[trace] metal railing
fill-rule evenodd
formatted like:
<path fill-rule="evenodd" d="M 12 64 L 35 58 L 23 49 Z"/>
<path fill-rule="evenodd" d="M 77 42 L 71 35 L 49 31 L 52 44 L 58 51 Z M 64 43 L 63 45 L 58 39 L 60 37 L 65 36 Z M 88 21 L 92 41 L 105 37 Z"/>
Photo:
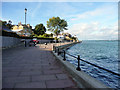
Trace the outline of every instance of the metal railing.
<path fill-rule="evenodd" d="M 97 67 L 98 68 L 106 71 L 118 76 L 120 76 L 120 74 L 112 71 L 104 68 L 95 64 L 91 63 L 80 58 L 80 55 L 77 56 L 77 57 L 68 53 L 67 54 L 65 50 L 60 50 L 60 48 L 55 46 L 53 46 L 53 50 L 56 54 L 57 52 L 57 55 L 61 55 L 59 54 L 63 53 L 63 60 L 66 61 L 66 54 L 78 60 L 78 64 L 76 70 L 81 71 L 80 65 L 80 61 L 82 61 L 93 66 Z"/>

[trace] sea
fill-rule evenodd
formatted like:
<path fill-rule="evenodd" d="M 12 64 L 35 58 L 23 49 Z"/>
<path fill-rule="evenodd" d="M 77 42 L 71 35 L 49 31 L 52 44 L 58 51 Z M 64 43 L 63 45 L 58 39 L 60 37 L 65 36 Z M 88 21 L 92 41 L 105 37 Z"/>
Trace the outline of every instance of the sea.
<path fill-rule="evenodd" d="M 118 40 L 83 40 L 82 43 L 79 43 L 73 46 L 67 50 L 67 53 L 71 54 L 75 56 L 81 55 L 80 56 L 80 58 L 84 60 L 97 65 L 106 69 L 110 70 L 114 72 L 119 73 L 119 69 L 120 70 L 118 67 L 120 62 L 118 59 Z M 115 75 L 111 73 L 98 68 L 86 63 L 82 61 L 80 61 L 80 68 L 89 75 L 95 78 L 103 83 L 107 86 L 111 88 L 113 88 L 120 89 L 120 76 Z M 66 55 L 67 61 L 68 61 L 73 64 L 77 67 L 77 59 L 74 58 L 68 55 Z"/>

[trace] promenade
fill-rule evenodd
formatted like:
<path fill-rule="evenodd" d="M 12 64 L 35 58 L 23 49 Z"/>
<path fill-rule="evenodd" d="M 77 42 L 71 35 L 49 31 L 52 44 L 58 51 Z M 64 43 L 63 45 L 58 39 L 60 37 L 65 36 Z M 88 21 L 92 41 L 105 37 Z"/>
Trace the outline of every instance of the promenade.
<path fill-rule="evenodd" d="M 38 44 L 37 46 L 33 47 L 28 47 L 20 46 L 15 48 L 7 49 L 3 50 L 2 55 L 2 87 L 5 88 L 77 88 L 77 87 L 76 83 L 72 80 L 71 76 L 65 70 L 58 62 L 51 52 L 52 48 L 53 45 L 51 44 L 46 45 L 42 44 L 43 45 Z"/>

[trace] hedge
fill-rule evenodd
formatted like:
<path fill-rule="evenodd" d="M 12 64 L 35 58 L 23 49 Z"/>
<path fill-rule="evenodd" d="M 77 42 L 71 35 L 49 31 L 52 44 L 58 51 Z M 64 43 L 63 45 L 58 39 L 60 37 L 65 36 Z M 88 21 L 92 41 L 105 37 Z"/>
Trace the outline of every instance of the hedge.
<path fill-rule="evenodd" d="M 25 36 L 21 36 L 17 34 L 14 32 L 9 32 L 2 30 L 2 36 L 15 37 L 15 38 L 26 39 L 33 39 L 34 38 L 47 40 L 54 40 L 54 38 L 44 38 L 34 37 L 30 36 L 30 37 Z M 1 32 L 1 31 L 0 30 L 0 32 Z"/>

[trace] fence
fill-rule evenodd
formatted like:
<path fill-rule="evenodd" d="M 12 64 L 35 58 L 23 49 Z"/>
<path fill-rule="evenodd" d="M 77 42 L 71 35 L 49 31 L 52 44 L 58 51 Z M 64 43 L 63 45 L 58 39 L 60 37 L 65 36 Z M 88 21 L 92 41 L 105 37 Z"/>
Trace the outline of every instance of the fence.
<path fill-rule="evenodd" d="M 81 71 L 80 65 L 80 61 L 82 61 L 89 64 L 98 68 L 106 71 L 118 76 L 120 76 L 120 74 L 118 73 L 112 72 L 114 71 L 109 70 L 97 65 L 90 62 L 84 60 L 80 58 L 80 55 L 77 56 L 77 57 L 68 53 L 67 54 L 65 50 L 60 50 L 60 48 L 55 46 L 53 46 L 53 50 L 56 54 L 57 52 L 57 55 L 61 55 L 59 54 L 63 53 L 63 60 L 66 61 L 66 54 L 78 60 L 78 62 L 76 70 Z"/>

